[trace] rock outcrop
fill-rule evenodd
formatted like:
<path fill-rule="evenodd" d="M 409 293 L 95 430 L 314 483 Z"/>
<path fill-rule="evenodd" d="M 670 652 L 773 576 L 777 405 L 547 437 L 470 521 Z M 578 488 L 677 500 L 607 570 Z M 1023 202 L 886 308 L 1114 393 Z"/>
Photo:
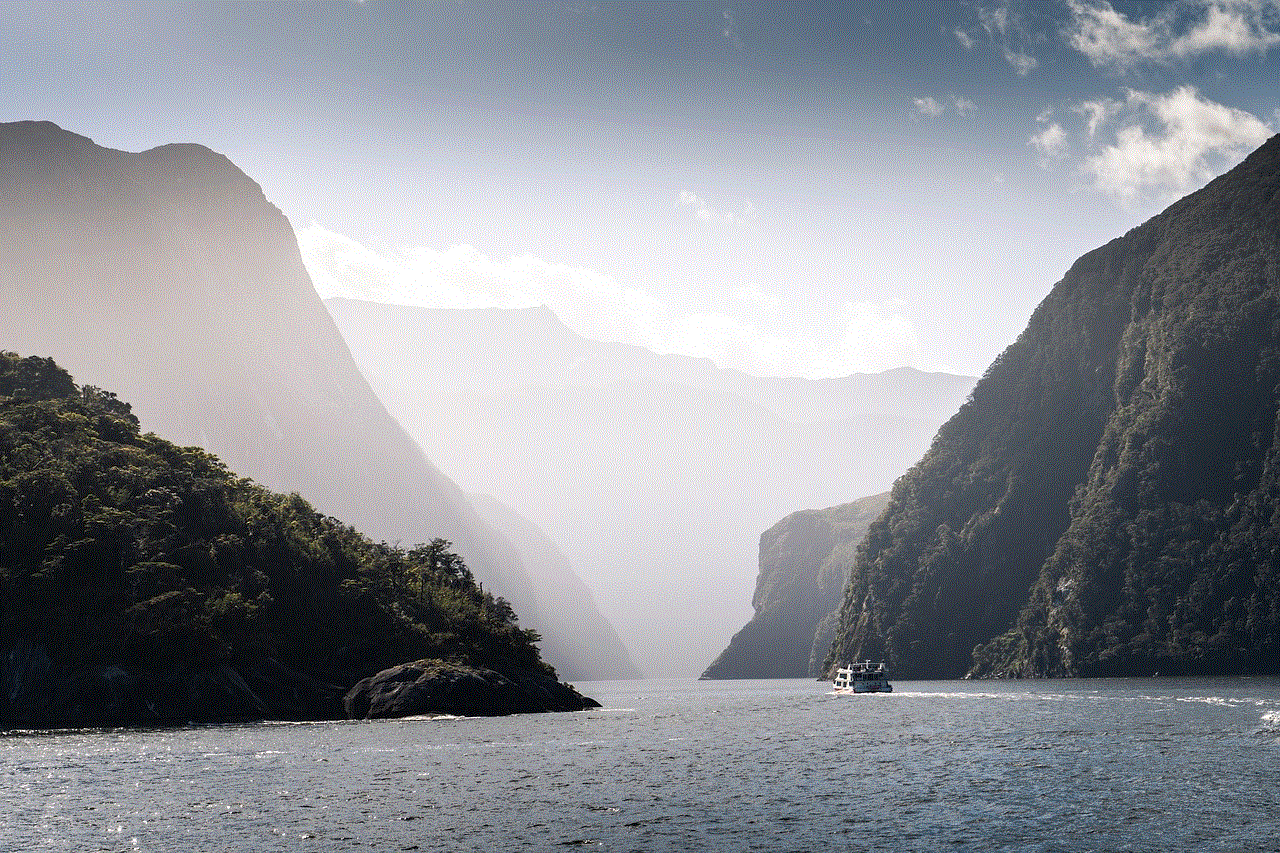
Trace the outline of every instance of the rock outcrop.
<path fill-rule="evenodd" d="M 344 696 L 343 703 L 347 717 L 363 719 L 389 718 L 422 715 L 497 716 L 508 714 L 587 710 L 601 705 L 551 676 L 533 671 L 515 671 L 506 675 L 487 669 L 463 666 L 432 660 L 422 660 L 392 667 L 360 681 Z"/>

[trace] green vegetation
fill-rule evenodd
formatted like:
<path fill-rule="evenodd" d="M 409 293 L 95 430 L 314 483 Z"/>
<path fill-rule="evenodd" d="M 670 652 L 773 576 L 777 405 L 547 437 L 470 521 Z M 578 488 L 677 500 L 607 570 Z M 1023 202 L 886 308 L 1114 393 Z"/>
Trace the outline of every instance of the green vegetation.
<path fill-rule="evenodd" d="M 1275 138 L 1235 169 L 1138 228 L 1079 259 L 1034 313 L 1026 330 L 988 370 L 961 411 L 940 430 L 929 453 L 894 486 L 887 513 L 873 524 L 857 556 L 841 610 L 839 630 L 828 659 L 887 658 L 896 675 L 923 677 L 1211 673 L 1280 672 L 1280 423 L 1277 419 L 1280 362 L 1280 138 Z"/>
<path fill-rule="evenodd" d="M 141 433 L 128 405 L 92 386 L 79 387 L 51 360 L 0 352 L 0 631 L 6 655 L 18 642 L 47 649 L 55 670 L 97 666 L 194 667 L 244 666 L 261 670 L 261 661 L 277 662 L 305 676 L 343 689 L 385 667 L 411 660 L 437 659 L 504 671 L 552 671 L 539 658 L 536 632 L 520 629 L 509 603 L 484 591 L 444 539 L 408 549 L 372 542 L 354 529 L 316 511 L 297 495 L 279 495 L 232 473 L 212 454 Z M 330 715 L 339 706 L 331 703 L 302 710 L 303 715 Z"/>

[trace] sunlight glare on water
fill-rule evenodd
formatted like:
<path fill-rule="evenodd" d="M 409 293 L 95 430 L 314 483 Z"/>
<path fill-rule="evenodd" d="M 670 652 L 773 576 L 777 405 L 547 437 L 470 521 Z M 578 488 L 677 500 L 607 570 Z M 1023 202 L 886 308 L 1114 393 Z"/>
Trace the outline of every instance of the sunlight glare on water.
<path fill-rule="evenodd" d="M 1080 851 L 1085 850 L 1274 850 L 1280 827 L 1274 770 L 1280 755 L 1280 679 L 983 682 L 898 682 L 892 695 L 833 696 L 826 685 L 807 680 L 707 682 L 673 681 L 601 682 L 580 685 L 607 707 L 574 714 L 130 730 L 14 731 L 0 737 L 0 837 L 6 849 L 76 851 L 518 850 L 593 849 L 620 851 L 810 851 L 819 849 Z"/>

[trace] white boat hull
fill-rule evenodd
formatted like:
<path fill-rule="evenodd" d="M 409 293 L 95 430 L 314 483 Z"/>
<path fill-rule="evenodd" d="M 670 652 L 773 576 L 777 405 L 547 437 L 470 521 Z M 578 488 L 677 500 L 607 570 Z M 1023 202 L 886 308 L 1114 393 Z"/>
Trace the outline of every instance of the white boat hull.
<path fill-rule="evenodd" d="M 892 687 L 887 681 L 888 674 L 884 664 L 865 661 L 838 669 L 833 685 L 833 692 L 838 695 L 887 692 L 892 692 Z"/>

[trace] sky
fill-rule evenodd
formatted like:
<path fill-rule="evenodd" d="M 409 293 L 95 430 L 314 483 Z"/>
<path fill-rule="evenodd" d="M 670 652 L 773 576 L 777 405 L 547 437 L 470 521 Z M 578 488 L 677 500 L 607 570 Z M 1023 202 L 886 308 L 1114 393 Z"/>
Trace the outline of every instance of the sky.
<path fill-rule="evenodd" d="M 1280 128 L 1280 0 L 1225 0 L 1113 5 L 1097 0 L 1033 3 L 583 3 L 406 5 L 366 3 L 113 5 L 5 4 L 0 63 L 0 120 L 47 119 L 109 147 L 137 151 L 174 141 L 199 142 L 232 158 L 291 220 L 319 293 L 438 307 L 547 305 L 580 335 L 698 356 L 757 375 L 825 377 L 904 366 L 979 375 L 1025 326 L 1031 312 L 1076 257 L 1133 227 L 1234 164 Z"/>

